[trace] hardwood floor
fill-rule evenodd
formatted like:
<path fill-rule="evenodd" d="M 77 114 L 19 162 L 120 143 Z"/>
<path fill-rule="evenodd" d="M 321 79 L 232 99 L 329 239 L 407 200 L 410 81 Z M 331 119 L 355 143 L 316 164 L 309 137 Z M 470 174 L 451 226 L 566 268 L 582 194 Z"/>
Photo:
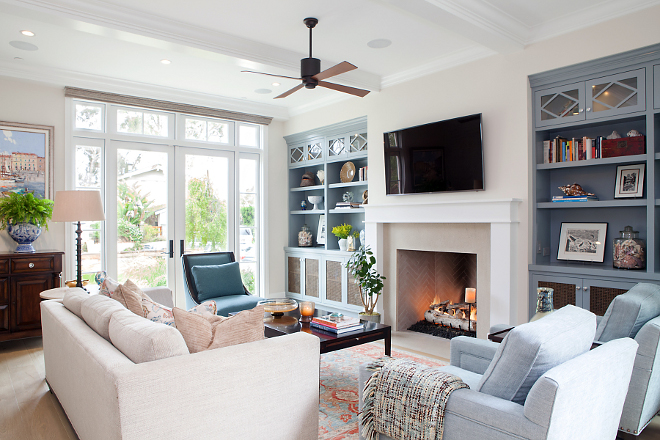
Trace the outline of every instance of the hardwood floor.
<path fill-rule="evenodd" d="M 79 440 L 55 396 L 50 393 L 45 381 L 45 374 L 41 338 L 31 338 L 0 343 L 0 440 Z M 656 417 L 637 439 L 642 440 L 660 440 L 660 417 Z"/>

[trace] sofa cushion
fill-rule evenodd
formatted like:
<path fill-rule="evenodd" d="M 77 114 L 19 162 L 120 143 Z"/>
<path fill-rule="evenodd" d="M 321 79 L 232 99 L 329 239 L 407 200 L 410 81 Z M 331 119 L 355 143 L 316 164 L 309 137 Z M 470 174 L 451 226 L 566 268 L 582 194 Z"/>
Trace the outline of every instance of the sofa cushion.
<path fill-rule="evenodd" d="M 172 309 L 156 302 L 151 299 L 148 295 L 144 294 L 142 301 L 142 316 L 150 321 L 160 323 L 174 327 L 176 327 L 173 314 Z M 213 301 L 205 301 L 205 302 L 196 306 L 189 310 L 192 313 L 215 315 L 217 310 L 216 303 Z"/>
<path fill-rule="evenodd" d="M 258 303 L 265 299 L 257 296 L 241 294 L 242 295 L 231 295 L 207 299 L 207 301 L 212 300 L 216 302 L 217 306 L 217 314 L 223 316 L 228 316 L 229 314 L 251 309 L 257 306 Z"/>
<path fill-rule="evenodd" d="M 65 307 L 70 311 L 83 320 L 81 308 L 83 302 L 91 296 L 83 289 L 79 288 L 71 288 L 67 289 L 62 301 Z"/>
<path fill-rule="evenodd" d="M 498 348 L 496 353 L 479 383 L 478 391 L 521 404 L 525 402 L 528 392 L 539 377 L 552 368 L 588 351 L 594 339 L 596 327 L 596 318 L 594 314 L 584 309 L 568 305 L 536 321 L 520 325 L 510 331 Z"/>
<path fill-rule="evenodd" d="M 264 339 L 264 325 L 263 321 L 264 311 L 264 306 L 258 306 L 253 309 L 242 311 L 231 317 L 227 317 L 204 315 L 188 312 L 177 307 L 173 308 L 173 312 L 177 329 L 181 332 L 190 352 L 194 353 L 206 350 L 251 342 Z"/>
<path fill-rule="evenodd" d="M 152 322 L 125 309 L 112 314 L 109 325 L 109 332 L 110 342 L 127 357 L 135 363 L 142 363 L 180 355 L 189 354 L 186 344 L 180 332 L 169 326 Z"/>
<path fill-rule="evenodd" d="M 244 289 L 240 273 L 239 263 L 234 262 L 220 265 L 193 266 L 191 270 L 195 284 L 199 303 L 212 298 L 230 295 L 245 295 L 245 289 Z"/>
<path fill-rule="evenodd" d="M 109 341 L 109 324 L 112 314 L 118 311 L 127 309 L 118 302 L 103 295 L 92 295 L 84 301 L 81 306 L 81 313 L 84 320 L 95 332 L 104 338 Z"/>
<path fill-rule="evenodd" d="M 143 317 L 142 304 L 142 299 L 144 294 L 138 286 L 129 279 L 125 283 L 118 286 L 110 298 L 117 300 L 129 310 L 138 315 Z"/>
<path fill-rule="evenodd" d="M 634 338 L 643 325 L 660 314 L 660 286 L 654 284 L 644 283 L 639 283 L 627 292 L 614 298 L 600 322 L 597 329 L 595 337 L 597 341 L 606 342 L 615 339 L 627 337 Z"/>

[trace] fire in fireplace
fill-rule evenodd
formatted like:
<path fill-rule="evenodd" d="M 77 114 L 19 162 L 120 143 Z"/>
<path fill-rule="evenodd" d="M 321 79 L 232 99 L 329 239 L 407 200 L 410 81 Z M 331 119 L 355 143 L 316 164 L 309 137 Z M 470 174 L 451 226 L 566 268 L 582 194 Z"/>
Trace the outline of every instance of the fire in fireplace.
<path fill-rule="evenodd" d="M 476 337 L 477 309 L 473 304 L 474 298 L 470 298 L 466 288 L 466 299 L 472 301 L 454 304 L 449 300 L 441 301 L 436 297 L 434 301 L 424 313 L 424 319 L 419 321 L 411 326 L 408 330 L 429 334 L 450 339 L 456 336 L 467 336 Z"/>

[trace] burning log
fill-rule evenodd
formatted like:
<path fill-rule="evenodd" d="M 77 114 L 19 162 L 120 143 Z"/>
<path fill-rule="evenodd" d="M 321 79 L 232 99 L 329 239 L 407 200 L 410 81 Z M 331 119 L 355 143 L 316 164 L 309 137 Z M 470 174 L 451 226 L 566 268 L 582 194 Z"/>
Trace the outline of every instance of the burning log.
<path fill-rule="evenodd" d="M 450 304 L 448 300 L 438 304 L 432 304 L 429 309 L 430 310 L 425 311 L 424 317 L 426 321 L 468 331 L 476 331 L 476 319 L 469 320 L 470 309 L 470 305 L 466 303 Z"/>

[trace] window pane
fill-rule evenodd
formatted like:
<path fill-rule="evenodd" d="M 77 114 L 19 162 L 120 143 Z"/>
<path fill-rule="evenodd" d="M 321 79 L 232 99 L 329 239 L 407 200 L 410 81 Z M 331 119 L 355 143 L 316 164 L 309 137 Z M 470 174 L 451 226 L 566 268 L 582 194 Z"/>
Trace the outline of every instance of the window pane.
<path fill-rule="evenodd" d="M 102 131 L 103 129 L 103 118 L 102 107 L 89 105 L 76 104 L 76 114 L 75 127 L 79 129 L 86 129 Z"/>
<path fill-rule="evenodd" d="M 256 263 L 249 263 L 241 262 L 239 265 L 244 286 L 246 287 L 249 292 L 255 294 L 256 290 Z"/>
<path fill-rule="evenodd" d="M 252 194 L 241 194 L 240 222 L 241 226 L 255 226 L 256 200 L 256 195 Z"/>
<path fill-rule="evenodd" d="M 148 113 L 144 113 L 144 134 L 149 135 L 164 137 L 168 137 L 168 119 L 167 115 Z"/>
<path fill-rule="evenodd" d="M 131 111 L 127 110 L 117 110 L 117 128 L 118 132 L 141 134 L 143 133 L 143 116 L 142 112 Z"/>
<path fill-rule="evenodd" d="M 229 132 L 229 128 L 228 124 L 224 123 L 212 122 L 208 122 L 208 141 L 212 142 L 225 143 L 225 144 L 229 143 L 229 138 L 228 134 Z"/>
<path fill-rule="evenodd" d="M 85 187 L 100 188 L 100 176 L 101 172 L 100 168 L 101 152 L 101 147 L 81 146 L 80 145 L 76 147 L 76 187 Z"/>
<path fill-rule="evenodd" d="M 185 139 L 202 140 L 206 140 L 206 121 L 194 119 L 186 118 L 185 123 Z"/>
<path fill-rule="evenodd" d="M 240 193 L 256 193 L 258 166 L 257 168 L 258 161 L 253 159 L 249 159 L 241 158 L 239 162 L 239 167 L 240 176 L 239 189 Z"/>
<path fill-rule="evenodd" d="M 81 222 L 82 236 L 82 264 L 81 269 L 83 273 L 89 273 L 94 274 L 102 269 L 102 262 L 101 258 L 102 250 L 102 222 Z M 76 225 L 73 230 L 77 229 Z M 74 238 L 76 235 L 74 231 Z"/>
<path fill-rule="evenodd" d="M 239 124 L 239 145 L 243 146 L 254 147 L 259 147 L 259 127 L 251 125 L 245 125 Z"/>

